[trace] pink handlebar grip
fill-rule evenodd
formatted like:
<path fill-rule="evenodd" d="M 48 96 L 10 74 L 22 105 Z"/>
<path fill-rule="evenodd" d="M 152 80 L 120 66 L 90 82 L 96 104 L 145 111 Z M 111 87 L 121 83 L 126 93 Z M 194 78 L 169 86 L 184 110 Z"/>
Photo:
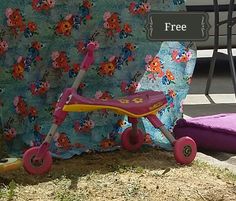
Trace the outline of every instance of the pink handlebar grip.
<path fill-rule="evenodd" d="M 94 61 L 94 52 L 97 47 L 96 43 L 94 42 L 90 42 L 87 46 L 87 48 L 88 50 L 86 55 L 81 65 L 81 69 L 84 69 L 86 72 L 93 63 Z"/>

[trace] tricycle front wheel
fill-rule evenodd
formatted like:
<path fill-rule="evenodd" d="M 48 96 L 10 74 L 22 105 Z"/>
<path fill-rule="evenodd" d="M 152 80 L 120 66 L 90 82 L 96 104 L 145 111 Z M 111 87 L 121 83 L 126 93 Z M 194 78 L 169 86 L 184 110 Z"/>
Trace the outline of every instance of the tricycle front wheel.
<path fill-rule="evenodd" d="M 24 153 L 23 158 L 23 166 L 26 171 L 30 174 L 37 175 L 41 175 L 45 174 L 50 171 L 50 170 L 52 166 L 52 158 L 50 152 L 48 151 L 45 153 L 44 158 L 39 161 L 35 161 L 35 157 L 38 152 L 39 148 L 40 147 L 32 147 Z"/>

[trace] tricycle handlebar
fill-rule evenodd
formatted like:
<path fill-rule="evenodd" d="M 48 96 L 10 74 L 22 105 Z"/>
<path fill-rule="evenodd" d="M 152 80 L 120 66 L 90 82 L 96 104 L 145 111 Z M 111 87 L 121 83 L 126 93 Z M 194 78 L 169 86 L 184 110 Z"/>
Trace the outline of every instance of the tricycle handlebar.
<path fill-rule="evenodd" d="M 96 48 L 97 50 L 97 46 L 96 42 L 90 42 L 87 46 L 87 53 L 81 65 L 81 69 L 85 70 L 86 72 L 93 63 L 94 61 L 94 52 Z"/>
<path fill-rule="evenodd" d="M 84 76 L 84 75 L 89 68 L 94 62 L 95 58 L 94 60 L 94 52 L 97 48 L 98 50 L 99 44 L 96 42 L 90 42 L 87 46 L 87 51 L 86 55 L 83 60 L 81 64 L 81 67 L 79 72 L 72 86 L 72 88 L 76 89 L 77 91 L 77 87 L 78 89 L 80 83 Z"/>

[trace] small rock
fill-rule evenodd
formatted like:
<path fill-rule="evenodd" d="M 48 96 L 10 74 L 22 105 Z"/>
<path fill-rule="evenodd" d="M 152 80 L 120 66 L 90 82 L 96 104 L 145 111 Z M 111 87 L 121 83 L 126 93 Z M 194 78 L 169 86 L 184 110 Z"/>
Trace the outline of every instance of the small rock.
<path fill-rule="evenodd" d="M 163 175 L 164 175 L 170 171 L 171 169 L 170 168 L 166 168 L 162 174 Z"/>

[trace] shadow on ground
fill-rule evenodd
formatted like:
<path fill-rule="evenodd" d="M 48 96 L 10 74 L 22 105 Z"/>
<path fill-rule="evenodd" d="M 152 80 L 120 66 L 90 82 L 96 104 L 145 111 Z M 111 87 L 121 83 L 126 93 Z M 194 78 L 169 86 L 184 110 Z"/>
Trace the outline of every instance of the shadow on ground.
<path fill-rule="evenodd" d="M 54 160 L 52 170 L 47 175 L 41 176 L 33 176 L 26 173 L 23 168 L 19 170 L 13 172 L 9 172 L 3 175 L 0 175 L 0 183 L 7 185 L 13 180 L 17 183 L 23 185 L 34 185 L 56 179 L 57 178 L 61 178 L 62 175 L 67 178 L 71 180 L 71 187 L 76 186 L 79 177 L 88 175 L 94 172 L 104 174 L 111 172 L 120 171 L 131 168 L 136 168 L 153 170 L 157 170 L 170 171 L 171 168 L 178 168 L 182 166 L 177 165 L 173 156 L 173 153 L 159 150 L 147 147 L 145 147 L 140 151 L 135 153 L 131 153 L 123 150 L 119 150 L 114 152 L 104 153 L 100 153 L 84 154 L 80 156 L 73 157 L 72 159 L 66 160 Z"/>

